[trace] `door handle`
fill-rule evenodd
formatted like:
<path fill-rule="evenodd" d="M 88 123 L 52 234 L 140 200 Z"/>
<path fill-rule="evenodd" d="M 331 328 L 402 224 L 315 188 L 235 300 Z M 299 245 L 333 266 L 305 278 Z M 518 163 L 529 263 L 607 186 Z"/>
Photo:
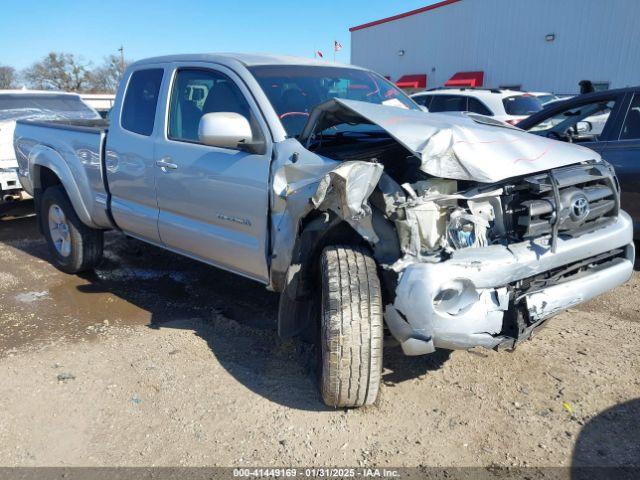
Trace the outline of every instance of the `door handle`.
<path fill-rule="evenodd" d="M 160 167 L 163 172 L 167 172 L 169 170 L 174 170 L 178 168 L 177 164 L 171 162 L 171 157 L 164 157 L 155 162 L 156 166 Z"/>

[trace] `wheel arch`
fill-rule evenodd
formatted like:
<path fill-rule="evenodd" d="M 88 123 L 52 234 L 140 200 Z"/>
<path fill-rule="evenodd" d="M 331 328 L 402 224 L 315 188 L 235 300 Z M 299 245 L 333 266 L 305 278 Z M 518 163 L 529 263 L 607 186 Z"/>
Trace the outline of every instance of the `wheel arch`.
<path fill-rule="evenodd" d="M 324 248 L 331 245 L 360 245 L 373 252 L 371 245 L 352 227 L 345 221 L 330 211 L 312 211 L 300 221 L 300 228 L 294 246 L 290 265 L 282 284 L 278 317 L 278 333 L 281 338 L 290 338 L 299 334 L 313 326 L 313 294 L 317 285 L 319 270 L 318 260 Z"/>
<path fill-rule="evenodd" d="M 61 155 L 53 149 L 42 145 L 37 145 L 32 151 L 30 155 L 30 176 L 32 181 L 36 203 L 36 207 L 40 207 L 38 198 L 46 188 L 55 185 L 61 185 L 64 189 L 76 213 L 81 221 L 88 226 L 94 228 L 99 228 L 92 220 L 90 212 L 87 206 L 87 196 L 91 197 L 91 192 L 87 184 L 83 193 L 71 170 Z"/>

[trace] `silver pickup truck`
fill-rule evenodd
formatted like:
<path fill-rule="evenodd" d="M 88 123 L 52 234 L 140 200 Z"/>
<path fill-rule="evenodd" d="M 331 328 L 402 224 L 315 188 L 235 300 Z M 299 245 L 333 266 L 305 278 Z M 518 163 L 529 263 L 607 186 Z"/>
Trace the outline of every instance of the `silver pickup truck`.
<path fill-rule="evenodd" d="M 48 242 L 53 263 L 69 274 L 92 268 L 101 260 L 104 230 L 117 229 L 125 234 L 255 280 L 280 293 L 278 332 L 283 338 L 300 335 L 316 339 L 320 353 L 320 387 L 325 403 L 335 407 L 368 405 L 376 400 L 381 375 L 383 339 L 398 343 L 407 355 L 421 355 L 442 349 L 513 348 L 555 314 L 624 283 L 631 275 L 634 257 L 631 219 L 619 207 L 619 187 L 613 168 L 591 150 L 529 134 L 488 117 L 471 114 L 427 114 L 395 86 L 373 72 L 359 68 L 280 56 L 214 54 L 160 57 L 137 62 L 128 68 L 119 88 L 108 126 L 97 121 L 19 122 L 13 136 L 21 183 L 35 198 L 40 227 Z"/>

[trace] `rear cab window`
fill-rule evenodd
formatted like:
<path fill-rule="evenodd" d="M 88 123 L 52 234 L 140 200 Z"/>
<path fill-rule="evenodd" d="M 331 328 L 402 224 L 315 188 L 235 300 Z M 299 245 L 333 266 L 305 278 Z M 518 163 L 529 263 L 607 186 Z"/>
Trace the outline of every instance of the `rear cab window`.
<path fill-rule="evenodd" d="M 506 114 L 510 115 L 521 116 L 530 115 L 539 111 L 542 110 L 542 102 L 536 97 L 532 95 L 516 95 L 514 96 L 506 97 L 502 99 Z"/>
<path fill-rule="evenodd" d="M 135 71 L 131 76 L 128 84 L 123 104 L 121 119 L 121 125 L 123 129 L 145 136 L 150 136 L 154 128 L 156 109 L 162 81 L 164 70 L 160 68 L 147 69 Z"/>

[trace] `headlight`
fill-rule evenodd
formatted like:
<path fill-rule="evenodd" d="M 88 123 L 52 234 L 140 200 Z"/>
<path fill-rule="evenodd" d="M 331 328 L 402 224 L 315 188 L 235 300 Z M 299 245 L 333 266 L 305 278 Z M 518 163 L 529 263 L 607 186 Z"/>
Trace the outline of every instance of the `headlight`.
<path fill-rule="evenodd" d="M 449 245 L 454 249 L 460 249 L 470 247 L 479 247 L 488 245 L 487 232 L 489 225 L 485 219 L 469 213 L 465 210 L 461 209 L 456 209 L 451 214 L 447 229 L 447 237 Z"/>

